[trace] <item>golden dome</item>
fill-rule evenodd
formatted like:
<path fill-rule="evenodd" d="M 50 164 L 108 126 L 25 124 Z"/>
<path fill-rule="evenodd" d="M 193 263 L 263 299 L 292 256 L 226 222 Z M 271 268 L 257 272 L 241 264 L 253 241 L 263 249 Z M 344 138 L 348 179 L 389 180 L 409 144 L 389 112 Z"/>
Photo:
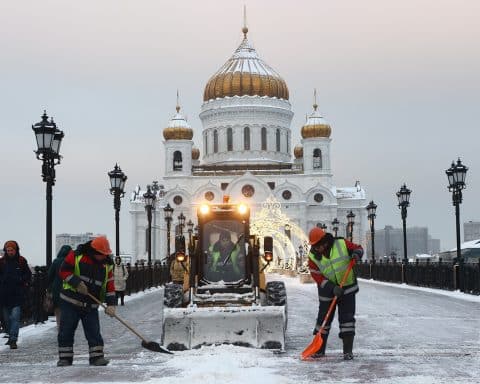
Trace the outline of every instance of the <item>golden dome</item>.
<path fill-rule="evenodd" d="M 205 87 L 204 94 L 204 102 L 212 99 L 236 96 L 261 96 L 274 97 L 287 100 L 289 99 L 289 92 L 286 84 L 279 74 L 261 59 L 246 37 L 248 30 L 246 26 L 241 30 L 244 34 L 244 39 L 233 55 L 210 79 Z"/>
<path fill-rule="evenodd" d="M 192 147 L 192 159 L 194 160 L 198 160 L 200 155 L 200 152 L 198 148 L 194 147 Z"/>
<path fill-rule="evenodd" d="M 303 139 L 309 138 L 330 137 L 331 133 L 331 127 L 319 113 L 317 110 L 318 106 L 316 103 L 313 106 L 314 110 L 312 114 L 308 118 L 306 123 L 301 129 L 301 134 Z"/>
<path fill-rule="evenodd" d="M 187 122 L 185 118 L 180 114 L 180 106 L 177 105 L 176 110 L 177 111 L 173 118 L 170 120 L 168 125 L 163 131 L 163 135 L 166 140 L 191 140 L 193 137 L 193 130 Z"/>
<path fill-rule="evenodd" d="M 299 144 L 294 147 L 294 155 L 296 159 L 303 158 L 303 146 L 300 144 Z"/>

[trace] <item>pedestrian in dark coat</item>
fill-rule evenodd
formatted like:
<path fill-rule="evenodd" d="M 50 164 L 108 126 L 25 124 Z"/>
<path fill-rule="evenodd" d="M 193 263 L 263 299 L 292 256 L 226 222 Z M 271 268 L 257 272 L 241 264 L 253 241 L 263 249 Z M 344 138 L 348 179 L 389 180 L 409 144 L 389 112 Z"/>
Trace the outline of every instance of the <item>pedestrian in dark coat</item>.
<path fill-rule="evenodd" d="M 53 305 L 58 330 L 60 322 L 60 297 L 59 297 L 61 289 L 62 289 L 63 281 L 60 277 L 59 272 L 61 266 L 64 260 L 68 253 L 72 250 L 71 246 L 67 245 L 63 245 L 60 249 L 55 260 L 53 262 L 48 271 L 48 281 L 49 289 L 52 294 Z"/>
<path fill-rule="evenodd" d="M 3 317 L 9 338 L 6 344 L 12 349 L 16 349 L 20 325 L 21 307 L 25 299 L 32 275 L 26 259 L 19 254 L 20 248 L 16 241 L 11 240 L 6 242 L 3 249 L 5 254 L 0 260 L 0 307 L 2 307 Z"/>

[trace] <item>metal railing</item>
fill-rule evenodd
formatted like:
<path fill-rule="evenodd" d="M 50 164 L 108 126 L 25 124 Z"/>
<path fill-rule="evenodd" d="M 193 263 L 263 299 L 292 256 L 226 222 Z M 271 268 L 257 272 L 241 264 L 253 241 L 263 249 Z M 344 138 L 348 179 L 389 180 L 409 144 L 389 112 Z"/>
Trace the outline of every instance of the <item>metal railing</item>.
<path fill-rule="evenodd" d="M 48 286 L 47 281 L 47 268 L 43 266 L 36 266 L 32 272 L 32 279 L 27 289 L 27 293 L 22 308 L 21 326 L 45 322 L 52 313 L 45 312 L 44 304 Z M 151 265 L 144 263 L 135 263 L 133 266 L 129 264 L 125 266 L 128 270 L 129 276 L 127 280 L 125 294 L 130 295 L 137 292 L 144 291 L 149 288 L 164 285 L 171 280 L 167 265 L 158 263 Z"/>
<path fill-rule="evenodd" d="M 368 260 L 355 266 L 358 277 L 368 279 L 397 283 L 405 283 L 411 285 L 441 289 L 454 291 L 459 289 L 466 293 L 480 295 L 480 261 L 477 263 L 459 264 L 442 262 L 442 260 L 435 262 L 428 261 L 424 262 L 403 263 L 394 261 L 381 261 L 372 263 Z"/>

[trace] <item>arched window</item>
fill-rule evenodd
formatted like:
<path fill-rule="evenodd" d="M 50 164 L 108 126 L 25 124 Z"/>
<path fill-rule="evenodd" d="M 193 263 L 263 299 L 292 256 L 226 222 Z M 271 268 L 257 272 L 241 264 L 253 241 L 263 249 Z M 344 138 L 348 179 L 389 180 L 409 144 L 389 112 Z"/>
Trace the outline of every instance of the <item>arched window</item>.
<path fill-rule="evenodd" d="M 232 151 L 233 149 L 233 133 L 232 128 L 228 128 L 227 131 L 227 151 Z"/>
<path fill-rule="evenodd" d="M 313 150 L 313 169 L 321 169 L 322 167 L 322 157 L 321 150 L 317 148 Z"/>
<path fill-rule="evenodd" d="M 279 152 L 280 152 L 280 131 L 278 128 L 276 131 L 276 151 Z"/>
<path fill-rule="evenodd" d="M 261 132 L 261 150 L 267 150 L 267 131 L 265 127 L 262 127 Z"/>
<path fill-rule="evenodd" d="M 208 155 L 208 133 L 205 133 L 204 138 L 204 151 L 205 155 Z"/>
<path fill-rule="evenodd" d="M 182 171 L 182 153 L 179 151 L 175 151 L 173 155 L 173 171 Z"/>
<path fill-rule="evenodd" d="M 244 127 L 244 150 L 250 150 L 250 129 L 247 125 L 247 127 Z"/>
<path fill-rule="evenodd" d="M 213 135 L 213 152 L 216 153 L 218 152 L 218 134 L 217 130 L 214 130 Z"/>

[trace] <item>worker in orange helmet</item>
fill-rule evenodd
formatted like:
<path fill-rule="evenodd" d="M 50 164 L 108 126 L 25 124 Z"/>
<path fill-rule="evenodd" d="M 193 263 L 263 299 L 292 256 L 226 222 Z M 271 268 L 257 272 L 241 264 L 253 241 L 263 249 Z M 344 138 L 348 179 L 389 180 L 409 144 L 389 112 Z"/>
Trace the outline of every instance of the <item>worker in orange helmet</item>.
<path fill-rule="evenodd" d="M 69 252 L 60 268 L 59 274 L 63 281 L 63 285 L 60 296 L 61 320 L 58 334 L 59 356 L 57 366 L 68 366 L 73 364 L 73 351 L 74 335 L 80 319 L 89 345 L 89 364 L 96 366 L 105 366 L 110 362 L 105 359 L 103 350 L 104 344 L 100 331 L 98 311 L 98 305 L 88 294 L 107 304 L 105 313 L 110 316 L 114 316 L 116 301 L 113 272 L 113 262 L 110 256 L 112 252 L 106 236 L 101 236 L 79 246 L 75 251 Z"/>
<path fill-rule="evenodd" d="M 355 333 L 355 295 L 359 290 L 354 270 L 350 271 L 343 287 L 339 286 L 352 257 L 359 261 L 363 255 L 363 247 L 340 237 L 334 238 L 332 234 L 324 232 L 321 228 L 315 227 L 309 232 L 309 241 L 311 248 L 308 257 L 308 264 L 310 272 L 318 287 L 319 307 L 318 315 L 313 334 L 318 333 L 332 300 L 336 295 L 338 307 L 339 336 L 343 341 L 343 354 L 345 360 L 353 360 L 353 344 Z M 320 358 L 324 356 L 331 323 L 335 314 L 334 310 L 321 334 L 323 341 L 322 347 L 311 357 Z"/>

